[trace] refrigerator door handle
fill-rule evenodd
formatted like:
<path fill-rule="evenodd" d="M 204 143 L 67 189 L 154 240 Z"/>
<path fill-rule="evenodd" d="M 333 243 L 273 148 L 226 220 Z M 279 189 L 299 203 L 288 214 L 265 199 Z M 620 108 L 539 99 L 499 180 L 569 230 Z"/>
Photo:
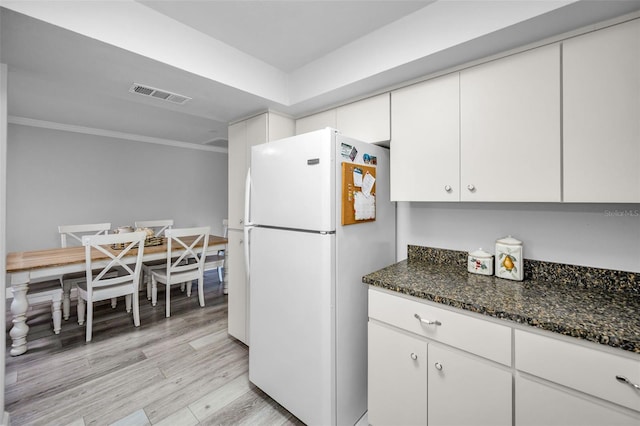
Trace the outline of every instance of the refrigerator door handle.
<path fill-rule="evenodd" d="M 244 236 L 244 246 L 243 244 L 245 265 L 246 277 L 247 282 L 249 281 L 250 273 L 250 260 L 249 255 L 250 237 L 250 231 L 253 226 L 250 220 L 251 189 L 251 170 L 252 169 L 248 168 L 247 173 L 245 184 L 245 199 L 244 222 L 243 232 Z"/>
<path fill-rule="evenodd" d="M 247 282 L 249 282 L 250 274 L 250 255 L 249 251 L 250 241 L 250 232 L 253 226 L 245 226 L 243 230 L 244 234 L 243 246 L 244 254 L 244 258 L 246 277 Z"/>
<path fill-rule="evenodd" d="M 250 216 L 251 194 L 251 170 L 250 167 L 247 171 L 245 186 L 244 220 L 244 226 L 250 226 L 254 225 L 250 222 Z"/>

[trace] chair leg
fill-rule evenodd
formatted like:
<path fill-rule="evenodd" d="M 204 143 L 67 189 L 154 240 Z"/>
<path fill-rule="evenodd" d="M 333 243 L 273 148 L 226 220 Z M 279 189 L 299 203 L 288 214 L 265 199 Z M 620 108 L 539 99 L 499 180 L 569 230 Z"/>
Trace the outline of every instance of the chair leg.
<path fill-rule="evenodd" d="M 198 280 L 198 293 L 200 306 L 203 307 L 205 306 L 204 291 L 204 279 L 205 278 L 201 277 Z"/>
<path fill-rule="evenodd" d="M 187 297 L 191 297 L 192 289 L 192 281 L 187 281 L 189 282 L 182 283 L 182 286 L 186 286 L 186 291 Z"/>
<path fill-rule="evenodd" d="M 126 312 L 129 313 L 131 312 L 132 299 L 132 295 L 125 295 L 125 302 Z"/>
<path fill-rule="evenodd" d="M 79 325 L 83 325 L 85 320 L 85 301 L 79 296 L 78 295 L 77 311 L 78 323 Z"/>
<path fill-rule="evenodd" d="M 139 296 L 136 292 L 133 295 L 133 308 L 134 326 L 139 328 L 140 324 L 139 301 Z"/>
<path fill-rule="evenodd" d="M 64 320 L 68 320 L 70 317 L 70 299 L 71 287 L 71 283 L 63 281 L 62 285 L 63 289 L 63 293 L 62 312 Z"/>
<path fill-rule="evenodd" d="M 151 279 L 148 274 L 145 275 L 145 279 L 147 290 L 147 300 L 151 301 L 152 299 L 152 288 Z"/>
<path fill-rule="evenodd" d="M 223 280 L 222 267 L 218 267 L 217 269 L 218 277 L 220 283 L 223 283 Z"/>
<path fill-rule="evenodd" d="M 87 311 L 86 332 L 86 342 L 90 342 L 92 339 L 92 328 L 93 306 L 93 302 L 91 302 L 87 301 Z"/>
<path fill-rule="evenodd" d="M 156 306 L 157 304 L 157 283 L 156 279 L 152 277 L 152 297 L 151 302 L 152 300 L 152 306 Z"/>
<path fill-rule="evenodd" d="M 111 305 L 112 309 L 115 309 L 117 306 L 117 298 L 115 297 L 113 298 L 111 298 Z"/>
<path fill-rule="evenodd" d="M 167 282 L 165 291 L 166 295 L 166 317 L 169 318 L 170 316 L 170 284 L 168 283 Z"/>
<path fill-rule="evenodd" d="M 54 298 L 52 301 L 52 312 L 53 326 L 53 330 L 55 334 L 59 334 L 61 330 L 62 315 L 61 308 L 61 302 L 60 298 Z"/>

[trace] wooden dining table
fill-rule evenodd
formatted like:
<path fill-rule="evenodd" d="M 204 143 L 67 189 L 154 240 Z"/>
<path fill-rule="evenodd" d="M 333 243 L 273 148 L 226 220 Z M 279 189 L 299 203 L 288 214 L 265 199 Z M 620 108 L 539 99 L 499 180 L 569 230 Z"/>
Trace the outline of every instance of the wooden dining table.
<path fill-rule="evenodd" d="M 27 296 L 30 286 L 37 288 L 38 283 L 32 281 L 43 278 L 55 278 L 65 274 L 75 273 L 85 271 L 85 247 L 80 245 L 75 247 L 59 248 L 8 253 L 6 260 L 6 271 L 12 288 L 13 296 L 10 309 L 13 316 L 13 325 L 10 331 L 12 342 L 10 353 L 13 356 L 24 354 L 27 350 L 27 337 L 29 328 L 26 323 L 29 304 Z M 167 258 L 167 242 L 164 238 L 161 245 L 144 246 L 143 263 Z M 210 235 L 206 254 L 213 254 L 226 247 L 227 239 L 219 236 Z M 95 267 L 105 267 L 108 262 L 108 256 L 94 249 L 92 253 L 92 262 Z M 185 250 L 175 243 L 172 247 L 172 256 L 178 256 Z M 134 263 L 137 250 L 131 250 L 126 257 L 131 257 Z M 117 248 L 107 248 L 117 254 Z M 185 242 L 190 243 L 186 237 Z"/>

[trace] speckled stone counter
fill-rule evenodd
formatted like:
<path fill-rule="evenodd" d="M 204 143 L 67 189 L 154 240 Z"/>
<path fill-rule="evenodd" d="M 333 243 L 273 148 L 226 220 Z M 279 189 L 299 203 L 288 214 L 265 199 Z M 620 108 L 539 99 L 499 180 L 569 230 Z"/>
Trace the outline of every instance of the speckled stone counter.
<path fill-rule="evenodd" d="M 469 273 L 466 268 L 467 252 L 410 246 L 408 259 L 364 276 L 362 281 L 367 284 L 454 307 L 583 339 L 633 352 L 640 354 L 640 274 L 525 260 L 525 280 L 520 282 Z"/>

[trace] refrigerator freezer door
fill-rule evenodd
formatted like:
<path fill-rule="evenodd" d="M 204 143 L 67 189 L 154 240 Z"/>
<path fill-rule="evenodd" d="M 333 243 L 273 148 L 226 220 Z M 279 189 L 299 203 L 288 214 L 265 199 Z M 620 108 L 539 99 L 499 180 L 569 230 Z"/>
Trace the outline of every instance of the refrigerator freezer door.
<path fill-rule="evenodd" d="M 255 146 L 252 149 L 250 221 L 257 225 L 319 231 L 335 231 L 335 132 L 329 128 Z"/>
<path fill-rule="evenodd" d="M 251 381 L 306 424 L 315 425 L 335 425 L 335 403 L 334 326 L 334 261 L 335 235 L 303 232 L 257 227 L 251 231 L 250 329 L 249 376 Z"/>

